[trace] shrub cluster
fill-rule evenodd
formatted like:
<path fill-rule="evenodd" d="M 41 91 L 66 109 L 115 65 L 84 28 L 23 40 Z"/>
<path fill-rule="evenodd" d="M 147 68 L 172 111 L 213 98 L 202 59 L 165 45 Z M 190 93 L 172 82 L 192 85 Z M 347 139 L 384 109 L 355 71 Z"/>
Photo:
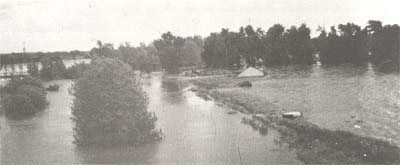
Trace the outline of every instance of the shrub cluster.
<path fill-rule="evenodd" d="M 88 69 L 90 64 L 80 63 L 78 64 L 76 64 L 66 69 L 65 74 L 65 78 L 68 79 L 76 79 L 80 77 L 83 73 L 85 71 Z"/>
<path fill-rule="evenodd" d="M 58 91 L 60 86 L 57 84 L 52 84 L 54 85 L 49 85 L 46 89 L 46 91 Z"/>
<path fill-rule="evenodd" d="M 157 119 L 154 114 L 147 112 L 148 98 L 141 86 L 140 82 L 131 69 L 131 67 L 119 60 L 115 59 L 95 59 L 92 63 L 80 78 L 76 80 L 74 85 L 71 89 L 74 99 L 72 110 L 72 119 L 75 123 L 74 132 L 75 144 L 82 146 L 91 145 L 117 145 L 132 144 L 136 145 L 146 142 L 160 139 L 161 132 L 155 131 L 155 122 Z"/>
<path fill-rule="evenodd" d="M 33 114 L 44 109 L 47 105 L 45 88 L 40 80 L 29 76 L 21 78 L 16 78 L 9 81 L 5 86 L 1 88 L 1 103 L 3 108 L 6 115 L 10 117 L 22 117 Z"/>

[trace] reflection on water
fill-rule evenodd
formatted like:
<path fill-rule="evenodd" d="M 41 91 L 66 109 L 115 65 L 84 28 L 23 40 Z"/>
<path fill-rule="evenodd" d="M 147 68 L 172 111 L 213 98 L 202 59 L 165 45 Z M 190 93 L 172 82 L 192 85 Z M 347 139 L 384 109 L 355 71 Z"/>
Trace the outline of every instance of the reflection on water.
<path fill-rule="evenodd" d="M 260 135 L 255 131 L 240 122 L 243 116 L 239 114 L 233 115 L 226 114 L 230 109 L 218 106 L 214 102 L 202 100 L 193 93 L 185 89 L 173 92 L 166 92 L 162 87 L 162 80 L 161 75 L 155 75 L 150 79 L 144 80 L 145 89 L 150 99 L 149 110 L 155 112 L 158 118 L 157 127 L 161 128 L 166 137 L 162 141 L 138 147 L 129 146 L 114 148 L 110 147 L 92 148 L 84 148 L 76 147 L 73 143 L 73 135 L 70 106 L 72 99 L 67 90 L 73 81 L 63 80 L 49 83 L 57 83 L 61 85 L 59 92 L 48 93 L 47 97 L 50 103 L 49 108 L 29 119 L 23 120 L 10 120 L 0 115 L 1 135 L 0 164 L 20 164 L 24 163 L 35 164 L 75 164 L 102 163 L 109 164 L 113 163 L 136 164 L 140 163 L 151 164 L 173 164 L 177 163 L 186 164 L 195 162 L 201 164 L 214 163 L 240 164 L 238 150 L 239 150 L 244 164 L 250 164 L 266 162 L 273 164 L 300 164 L 293 153 L 279 147 L 273 142 L 278 133 L 271 131 L 265 136 Z"/>

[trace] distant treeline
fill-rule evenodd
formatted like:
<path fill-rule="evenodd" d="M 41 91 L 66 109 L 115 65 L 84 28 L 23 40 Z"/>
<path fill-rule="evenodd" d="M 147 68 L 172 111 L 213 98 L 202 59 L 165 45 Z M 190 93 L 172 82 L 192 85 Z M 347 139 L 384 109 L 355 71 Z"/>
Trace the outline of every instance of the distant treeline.
<path fill-rule="evenodd" d="M 146 46 L 143 42 L 138 46 L 131 46 L 129 43 L 121 44 L 117 49 L 111 44 L 98 41 L 97 46 L 90 51 L 90 55 L 94 57 L 107 57 L 118 58 L 130 65 L 133 69 L 148 73 L 154 70 L 164 69 L 168 72 L 178 72 L 180 67 L 202 67 L 201 51 L 203 46 L 203 41 L 200 36 L 188 37 L 184 38 L 175 36 L 169 32 L 162 35 L 162 39 L 157 40 Z"/>
<path fill-rule="evenodd" d="M 121 44 L 117 49 L 111 44 L 98 41 L 97 46 L 88 53 L 79 51 L 47 53 L 35 53 L 36 56 L 47 55 L 57 55 L 63 58 L 73 58 L 86 55 L 104 57 L 117 57 L 131 65 L 133 69 L 139 70 L 145 72 L 150 72 L 161 68 L 170 73 L 178 72 L 182 68 L 208 67 L 217 68 L 240 68 L 244 66 L 263 66 L 286 65 L 300 64 L 301 65 L 310 65 L 318 62 L 322 64 L 341 64 L 348 63 L 362 65 L 370 62 L 381 68 L 388 70 L 400 70 L 400 28 L 397 24 L 393 25 L 383 25 L 382 22 L 371 20 L 366 27 L 362 27 L 353 23 L 341 24 L 337 26 L 333 26 L 328 30 L 321 27 L 318 28 L 319 36 L 312 38 L 310 37 L 311 29 L 304 24 L 287 28 L 279 24 L 275 24 L 266 31 L 261 28 L 254 29 L 251 25 L 239 28 L 238 32 L 223 28 L 220 32 L 215 32 L 204 38 L 199 36 L 185 37 L 176 36 L 169 32 L 162 34 L 160 39 L 157 39 L 148 45 L 142 43 L 138 46 L 131 46 L 129 43 Z M 27 56 L 23 53 L 0 56 L 3 63 L 5 57 L 10 57 Z"/>
<path fill-rule="evenodd" d="M 383 65 L 390 64 L 397 67 L 399 64 L 400 29 L 398 25 L 387 25 L 383 26 L 381 21 L 369 21 L 367 26 L 363 28 L 352 23 L 342 24 L 330 27 L 329 33 L 323 28 L 317 29 L 320 33 L 318 37 L 314 38 L 310 37 L 310 29 L 304 24 L 298 27 L 293 26 L 288 29 L 279 24 L 273 25 L 266 32 L 260 28 L 254 30 L 252 26 L 241 27 L 238 32 L 233 32 L 223 28 L 220 33 L 212 33 L 206 38 L 202 53 L 202 58 L 207 66 L 216 67 L 230 67 L 239 65 L 243 65 L 240 60 L 245 58 L 245 63 L 250 66 L 256 66 L 258 61 L 267 66 L 276 65 L 301 64 L 312 64 L 318 61 L 324 64 L 340 64 L 344 63 L 363 64 L 370 62 L 374 64 Z"/>
<path fill-rule="evenodd" d="M 379 21 L 370 20 L 364 28 L 353 23 L 341 24 L 337 26 L 331 26 L 329 32 L 322 27 L 318 28 L 319 36 L 312 38 L 310 37 L 311 29 L 304 24 L 287 28 L 279 24 L 275 24 L 266 31 L 260 28 L 255 29 L 250 25 L 240 28 L 238 32 L 223 29 L 219 32 L 212 33 L 204 39 L 196 37 L 196 42 L 200 47 L 191 47 L 191 49 L 197 49 L 193 52 L 201 52 L 201 58 L 206 67 L 221 68 L 239 68 L 245 66 L 258 66 L 291 65 L 296 64 L 307 65 L 314 64 L 318 62 L 322 64 L 342 64 L 347 63 L 359 65 L 366 64 L 370 62 L 385 70 L 399 70 L 400 60 L 400 27 L 397 25 L 384 25 Z M 187 52 L 184 54 L 183 43 L 188 40 L 172 34 L 168 32 L 162 35 L 160 39 L 154 41 L 153 43 L 157 49 L 157 53 L 160 58 L 161 66 L 168 71 L 175 72 L 188 58 Z M 199 54 L 192 54 L 193 57 Z"/>

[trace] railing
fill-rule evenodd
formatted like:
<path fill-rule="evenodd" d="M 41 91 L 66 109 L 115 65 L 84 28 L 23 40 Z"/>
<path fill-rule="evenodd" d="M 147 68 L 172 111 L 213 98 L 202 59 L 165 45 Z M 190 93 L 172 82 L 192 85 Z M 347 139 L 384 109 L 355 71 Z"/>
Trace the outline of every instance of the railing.
<path fill-rule="evenodd" d="M 29 75 L 29 73 L 25 71 L 16 72 L 14 71 L 15 72 L 9 71 L 11 72 L 6 72 L 0 73 L 0 78 L 7 78 L 20 77 Z"/>

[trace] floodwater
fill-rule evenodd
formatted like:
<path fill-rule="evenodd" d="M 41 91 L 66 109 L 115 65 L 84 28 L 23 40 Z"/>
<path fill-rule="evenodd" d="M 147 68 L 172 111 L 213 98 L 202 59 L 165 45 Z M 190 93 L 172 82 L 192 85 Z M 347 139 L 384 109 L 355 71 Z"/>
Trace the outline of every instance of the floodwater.
<path fill-rule="evenodd" d="M 271 130 L 265 135 L 261 135 L 249 126 L 241 123 L 243 114 L 228 115 L 229 108 L 218 106 L 214 101 L 205 101 L 186 89 L 168 90 L 168 86 L 162 84 L 161 75 L 153 75 L 153 77 L 142 81 L 149 97 L 149 110 L 155 112 L 158 118 L 157 127 L 162 129 L 166 137 L 158 142 L 137 147 L 130 146 L 115 148 L 111 147 L 81 148 L 73 144 L 73 124 L 70 119 L 71 115 L 70 106 L 73 98 L 68 93 L 68 89 L 73 83 L 69 80 L 61 80 L 50 82 L 60 84 L 60 91 L 47 93 L 47 98 L 51 104 L 46 110 L 28 119 L 22 120 L 12 120 L 0 115 L 0 164 L 134 164 L 266 164 L 302 164 L 296 158 L 295 154 L 282 147 L 274 142 L 278 135 L 275 131 Z"/>
<path fill-rule="evenodd" d="M 311 67 L 300 67 L 302 66 L 268 68 L 268 75 L 260 81 L 255 82 L 252 90 L 245 91 L 253 95 L 257 95 L 267 101 L 273 103 L 276 107 L 284 109 L 287 111 L 301 111 L 306 119 L 322 127 L 335 130 L 336 129 L 350 131 L 361 135 L 374 137 L 390 141 L 400 146 L 400 75 L 397 73 L 388 74 L 376 72 L 372 65 L 360 66 L 345 65 L 335 66 L 322 66 L 316 65 Z"/>

